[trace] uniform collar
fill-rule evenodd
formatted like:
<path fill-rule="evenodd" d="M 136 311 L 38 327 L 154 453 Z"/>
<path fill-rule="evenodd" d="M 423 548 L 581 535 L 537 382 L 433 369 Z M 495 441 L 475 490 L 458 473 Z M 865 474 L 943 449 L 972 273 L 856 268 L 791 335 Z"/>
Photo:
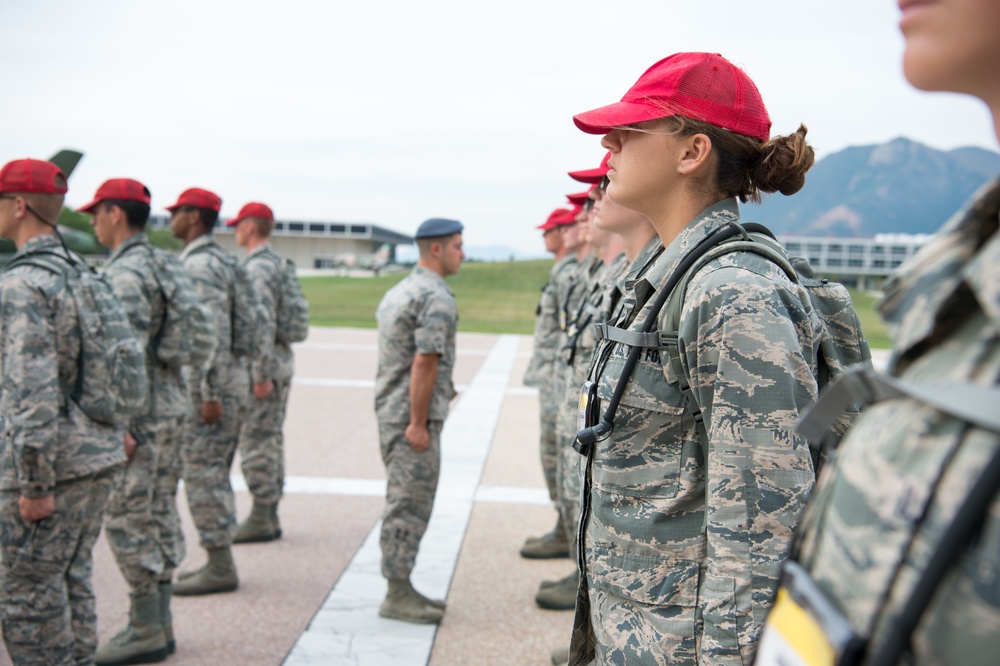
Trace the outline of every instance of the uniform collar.
<path fill-rule="evenodd" d="M 204 246 L 217 244 L 211 232 L 198 237 L 189 243 L 182 251 L 179 256 L 182 260 L 199 248 Z"/>
<path fill-rule="evenodd" d="M 739 220 L 739 208 L 735 198 L 729 198 L 718 202 L 705 209 L 683 228 L 676 238 L 665 248 L 653 265 L 642 277 L 636 280 L 636 292 L 648 291 L 647 295 L 663 287 L 682 259 L 697 243 L 725 224 Z"/>
<path fill-rule="evenodd" d="M 117 260 L 128 249 L 137 245 L 149 245 L 148 240 L 145 233 L 137 233 L 125 239 L 113 252 L 106 263 L 110 264 Z"/>
<path fill-rule="evenodd" d="M 62 245 L 55 233 L 45 233 L 30 239 L 18 250 L 14 257 L 15 258 L 19 257 L 44 249 L 55 247 L 62 249 Z"/>
<path fill-rule="evenodd" d="M 267 242 L 258 246 L 248 253 L 247 258 L 252 257 L 256 255 L 273 249 L 269 242 Z"/>
<path fill-rule="evenodd" d="M 886 285 L 884 298 L 879 306 L 880 313 L 893 332 L 895 339 L 894 358 L 900 357 L 932 334 L 937 323 L 937 315 L 964 282 L 975 296 L 981 308 L 994 323 L 1000 326 L 1000 234 L 997 230 L 1000 207 L 1000 179 L 983 187 L 918 253 L 901 267 Z"/>

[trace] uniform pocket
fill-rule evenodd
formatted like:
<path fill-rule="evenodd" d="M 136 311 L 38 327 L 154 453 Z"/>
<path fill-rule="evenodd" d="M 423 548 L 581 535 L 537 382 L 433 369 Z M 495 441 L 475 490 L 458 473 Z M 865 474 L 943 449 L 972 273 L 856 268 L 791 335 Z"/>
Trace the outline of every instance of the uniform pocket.
<path fill-rule="evenodd" d="M 5 535 L 5 549 L 11 575 L 35 581 L 41 581 L 63 573 L 69 563 L 66 555 L 67 545 L 64 532 L 58 529 L 58 519 L 55 515 L 38 521 L 21 523 L 20 529 L 13 530 L 13 534 Z"/>
<path fill-rule="evenodd" d="M 595 488 L 622 495 L 647 498 L 671 498 L 677 496 L 683 462 L 692 455 L 697 455 L 698 443 L 692 440 L 693 420 L 686 408 L 684 395 L 677 386 L 667 382 L 662 371 L 658 350 L 643 350 L 627 384 L 615 417 L 614 430 L 608 438 L 596 445 L 592 477 Z M 610 402 L 624 365 L 624 358 L 612 354 L 602 374 L 598 390 L 603 407 Z"/>

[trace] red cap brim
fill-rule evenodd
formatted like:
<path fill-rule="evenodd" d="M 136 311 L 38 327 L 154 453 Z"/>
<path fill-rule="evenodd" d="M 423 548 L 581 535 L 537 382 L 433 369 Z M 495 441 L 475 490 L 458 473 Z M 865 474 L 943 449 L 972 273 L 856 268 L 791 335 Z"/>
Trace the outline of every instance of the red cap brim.
<path fill-rule="evenodd" d="M 83 213 L 92 214 L 94 210 L 100 202 L 100 199 L 95 199 L 89 203 L 77 209 L 77 212 Z"/>
<path fill-rule="evenodd" d="M 225 223 L 225 226 L 230 227 L 234 227 L 238 225 L 244 218 L 236 217 L 238 218 L 233 218 L 229 220 Z"/>
<path fill-rule="evenodd" d="M 617 127 L 624 126 L 670 116 L 675 113 L 669 109 L 630 102 L 622 101 L 590 111 L 578 114 L 573 117 L 574 122 L 578 128 L 587 133 L 594 134 L 606 134 Z"/>

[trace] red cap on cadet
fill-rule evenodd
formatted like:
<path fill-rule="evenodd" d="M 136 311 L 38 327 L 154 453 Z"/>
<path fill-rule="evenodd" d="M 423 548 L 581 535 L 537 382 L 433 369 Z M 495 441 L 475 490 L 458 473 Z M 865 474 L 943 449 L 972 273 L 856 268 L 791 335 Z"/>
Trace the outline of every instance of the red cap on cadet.
<path fill-rule="evenodd" d="M 605 134 L 617 127 L 678 115 L 705 122 L 736 133 L 766 141 L 770 135 L 771 122 L 758 89 L 744 71 L 718 54 L 702 53 L 677 53 L 661 60 L 649 68 L 627 92 L 620 102 L 576 115 L 573 120 L 579 129 L 592 134 Z"/>
<path fill-rule="evenodd" d="M 585 203 L 589 200 L 590 189 L 582 192 L 567 194 L 566 196 L 568 201 L 576 205 L 581 205 Z"/>
<path fill-rule="evenodd" d="M 126 178 L 116 178 L 107 180 L 100 186 L 91 202 L 77 209 L 78 212 L 87 213 L 92 213 L 100 202 L 112 200 L 125 201 L 137 201 L 148 205 L 151 201 L 150 191 L 141 183 L 135 180 Z"/>
<path fill-rule="evenodd" d="M 189 188 L 181 193 L 176 203 L 165 208 L 172 213 L 175 209 L 185 206 L 208 209 L 217 212 L 221 209 L 221 198 L 213 192 L 199 188 Z"/>
<path fill-rule="evenodd" d="M 574 222 L 575 212 L 572 210 L 564 208 L 557 208 L 549 215 L 545 223 L 536 228 L 546 231 Z"/>
<path fill-rule="evenodd" d="M 602 160 L 599 168 L 569 172 L 569 176 L 575 180 L 586 183 L 597 184 L 607 175 L 609 168 L 607 165 L 611 155 L 609 151 Z"/>
<path fill-rule="evenodd" d="M 11 161 L 0 169 L 0 193 L 61 194 L 65 194 L 68 188 L 65 176 L 58 166 L 48 161 L 26 158 Z"/>
<path fill-rule="evenodd" d="M 262 203 L 255 202 L 251 202 L 244 205 L 240 210 L 237 216 L 227 221 L 225 225 L 231 227 L 235 226 L 244 219 L 249 218 L 259 218 L 269 220 L 274 220 L 273 212 L 268 206 Z"/>

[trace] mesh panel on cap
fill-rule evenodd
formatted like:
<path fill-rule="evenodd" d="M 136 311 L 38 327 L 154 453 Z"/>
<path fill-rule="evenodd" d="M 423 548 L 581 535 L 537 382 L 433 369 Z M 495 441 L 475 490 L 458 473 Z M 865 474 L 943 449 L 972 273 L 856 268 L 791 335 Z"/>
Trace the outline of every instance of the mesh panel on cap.
<path fill-rule="evenodd" d="M 769 125 L 767 113 L 758 91 L 746 75 L 734 65 L 719 57 L 708 57 L 695 64 L 682 74 L 677 86 L 678 110 L 681 114 L 736 132 L 750 135 L 767 134 Z"/>

